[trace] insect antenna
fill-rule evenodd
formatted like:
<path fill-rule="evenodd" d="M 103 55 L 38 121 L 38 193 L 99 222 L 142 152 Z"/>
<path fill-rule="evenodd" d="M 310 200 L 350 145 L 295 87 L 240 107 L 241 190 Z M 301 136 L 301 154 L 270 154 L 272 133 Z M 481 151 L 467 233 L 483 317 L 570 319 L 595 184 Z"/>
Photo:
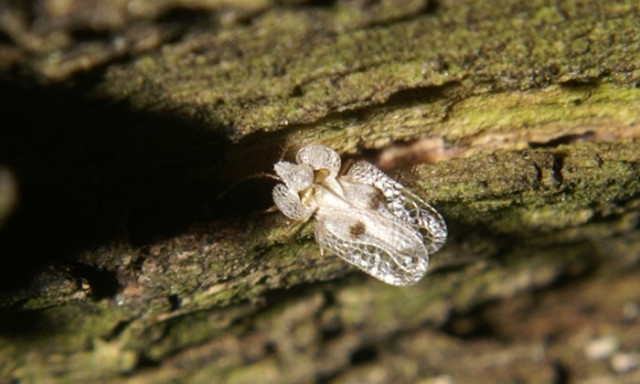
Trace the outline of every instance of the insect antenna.
<path fill-rule="evenodd" d="M 229 186 L 224 189 L 217 195 L 217 199 L 220 200 L 224 199 L 231 191 L 235 189 L 242 184 L 247 182 L 253 180 L 264 178 L 271 179 L 277 181 L 281 181 L 281 179 L 276 175 L 266 172 L 258 172 L 245 177 L 233 183 Z"/>

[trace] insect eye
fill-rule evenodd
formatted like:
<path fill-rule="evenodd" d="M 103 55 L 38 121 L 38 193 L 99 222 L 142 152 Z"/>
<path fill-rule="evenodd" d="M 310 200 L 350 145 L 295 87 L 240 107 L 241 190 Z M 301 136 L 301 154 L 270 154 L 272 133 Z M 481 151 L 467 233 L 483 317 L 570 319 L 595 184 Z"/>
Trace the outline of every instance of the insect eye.
<path fill-rule="evenodd" d="M 314 172 L 314 183 L 320 183 L 327 179 L 327 178 L 330 174 L 330 173 L 329 169 L 323 168 Z"/>

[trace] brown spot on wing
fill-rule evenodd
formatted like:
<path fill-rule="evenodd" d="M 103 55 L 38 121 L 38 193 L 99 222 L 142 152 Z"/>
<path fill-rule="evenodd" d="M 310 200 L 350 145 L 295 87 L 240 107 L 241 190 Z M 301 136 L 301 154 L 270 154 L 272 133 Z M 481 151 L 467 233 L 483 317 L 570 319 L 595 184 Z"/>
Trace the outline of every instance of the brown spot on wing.
<path fill-rule="evenodd" d="M 359 238 L 360 237 L 366 232 L 366 228 L 365 224 L 361 221 L 357 221 L 356 223 L 349 227 L 350 234 L 355 238 Z"/>

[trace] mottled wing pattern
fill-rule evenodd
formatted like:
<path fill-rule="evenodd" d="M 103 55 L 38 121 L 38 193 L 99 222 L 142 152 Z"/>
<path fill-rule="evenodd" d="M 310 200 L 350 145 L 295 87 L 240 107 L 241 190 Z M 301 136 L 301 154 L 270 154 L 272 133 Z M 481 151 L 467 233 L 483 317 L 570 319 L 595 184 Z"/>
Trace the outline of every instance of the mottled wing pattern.
<path fill-rule="evenodd" d="M 284 161 L 279 161 L 273 166 L 276 173 L 289 189 L 298 192 L 310 187 L 314 180 L 314 172 L 310 165 L 304 164 L 295 164 Z"/>
<path fill-rule="evenodd" d="M 317 220 L 315 238 L 321 248 L 333 253 L 378 279 L 393 285 L 410 285 L 420 280 L 427 271 L 430 254 L 437 251 L 444 243 L 447 233 L 445 222 L 435 209 L 374 166 L 364 161 L 355 163 L 343 177 L 338 175 L 341 162 L 338 153 L 329 148 L 319 145 L 307 145 L 299 150 L 296 157 L 297 164 L 281 161 L 274 165 L 274 169 L 284 184 L 277 184 L 273 190 L 273 199 L 280 210 L 288 217 L 295 220 L 306 220 L 315 214 Z"/>
<path fill-rule="evenodd" d="M 309 219 L 313 213 L 313 209 L 302 204 L 299 195 L 284 184 L 277 184 L 272 191 L 272 196 L 275 203 L 279 210 L 287 217 L 294 220 L 305 221 Z"/>
<path fill-rule="evenodd" d="M 315 239 L 322 248 L 331 252 L 376 278 L 386 283 L 399 286 L 410 285 L 415 283 L 421 279 L 427 271 L 429 255 L 419 235 L 410 228 L 389 217 L 385 217 L 377 212 L 326 207 L 319 207 L 316 214 L 317 222 L 315 232 Z"/>
<path fill-rule="evenodd" d="M 334 178 L 337 176 L 341 166 L 341 159 L 337 152 L 327 147 L 320 145 L 310 144 L 299 149 L 296 155 L 296 160 L 298 164 L 306 164 L 310 166 L 315 170 L 326 169 L 329 171 L 329 175 Z"/>
<path fill-rule="evenodd" d="M 343 177 L 355 182 L 371 185 L 381 191 L 386 201 L 386 205 L 391 213 L 404 222 L 409 224 L 424 237 L 424 242 L 429 254 L 435 253 L 444 245 L 447 235 L 446 225 L 440 214 L 431 206 L 416 195 L 407 190 L 404 186 L 391 178 L 379 169 L 366 161 L 359 161 L 354 164 Z"/>

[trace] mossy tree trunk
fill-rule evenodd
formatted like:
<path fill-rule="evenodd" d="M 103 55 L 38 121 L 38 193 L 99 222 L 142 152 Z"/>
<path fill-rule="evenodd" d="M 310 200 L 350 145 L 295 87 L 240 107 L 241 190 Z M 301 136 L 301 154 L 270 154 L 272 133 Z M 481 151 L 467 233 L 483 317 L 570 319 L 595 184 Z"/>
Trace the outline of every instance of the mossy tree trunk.
<path fill-rule="evenodd" d="M 640 381 L 640 143 L 640 5 L 634 1 L 429 1 L 405 0 L 313 2 L 297 1 L 68 2 L 53 0 L 22 4 L 0 1 L 0 145 L 0 381 L 49 382 L 318 382 L 575 382 L 598 378 L 628 383 Z M 271 170 L 274 161 L 309 142 L 327 144 L 348 158 L 364 158 L 377 164 L 434 205 L 444 216 L 451 232 L 446 246 L 431 258 L 429 275 L 415 287 L 389 287 L 318 251 L 311 223 L 294 231 L 280 214 L 269 212 L 271 180 L 251 177 Z"/>

